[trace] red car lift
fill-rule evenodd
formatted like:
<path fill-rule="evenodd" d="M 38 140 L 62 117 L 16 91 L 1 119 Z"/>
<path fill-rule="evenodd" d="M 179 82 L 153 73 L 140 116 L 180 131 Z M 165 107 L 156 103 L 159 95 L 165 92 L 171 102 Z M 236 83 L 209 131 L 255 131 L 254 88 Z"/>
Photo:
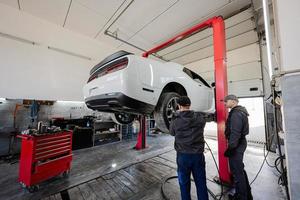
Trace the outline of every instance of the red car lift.
<path fill-rule="evenodd" d="M 227 143 L 224 132 L 225 130 L 225 123 L 227 116 L 228 112 L 224 105 L 223 99 L 227 94 L 228 87 L 227 86 L 227 66 L 226 51 L 225 30 L 224 21 L 222 17 L 214 17 L 202 23 L 198 24 L 166 41 L 146 52 L 142 54 L 143 57 L 147 57 L 151 54 L 155 53 L 197 32 L 202 29 L 210 27 L 214 28 L 213 29 L 213 36 L 214 56 L 215 70 L 216 100 L 216 112 L 218 135 L 218 147 L 219 169 L 219 178 L 221 182 L 226 183 L 231 183 L 230 172 L 228 164 L 228 159 L 223 155 L 227 147 Z M 146 129 L 141 129 L 144 133 L 141 133 L 144 137 L 138 137 L 138 144 L 143 142 L 139 140 L 146 137 Z M 145 125 L 145 121 L 141 124 Z"/>
<path fill-rule="evenodd" d="M 146 116 L 142 115 L 139 118 L 140 125 L 140 129 L 138 133 L 137 140 L 137 142 L 134 148 L 134 149 L 139 150 L 146 148 L 146 133 L 147 129 Z"/>

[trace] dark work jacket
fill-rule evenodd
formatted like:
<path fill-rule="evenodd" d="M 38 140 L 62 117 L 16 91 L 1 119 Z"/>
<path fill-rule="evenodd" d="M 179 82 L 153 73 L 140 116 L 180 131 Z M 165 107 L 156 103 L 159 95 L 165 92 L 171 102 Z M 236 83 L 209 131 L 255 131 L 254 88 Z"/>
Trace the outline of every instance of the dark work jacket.
<path fill-rule="evenodd" d="M 196 113 L 192 111 L 183 111 L 175 113 L 175 114 L 172 121 L 171 120 L 170 129 L 170 134 L 174 136 L 175 136 L 175 149 L 177 152 L 184 153 L 193 153 L 191 154 L 199 153 L 203 153 L 205 144 L 203 133 L 206 121 L 200 113 Z"/>
<path fill-rule="evenodd" d="M 235 106 L 237 107 L 232 108 L 227 119 L 226 124 L 225 135 L 228 141 L 228 148 L 231 149 L 236 149 L 240 147 L 241 145 L 241 150 L 244 151 L 247 145 L 246 139 L 246 135 L 250 134 L 249 133 L 249 129 L 248 118 L 249 115 L 245 107 L 239 106 Z"/>

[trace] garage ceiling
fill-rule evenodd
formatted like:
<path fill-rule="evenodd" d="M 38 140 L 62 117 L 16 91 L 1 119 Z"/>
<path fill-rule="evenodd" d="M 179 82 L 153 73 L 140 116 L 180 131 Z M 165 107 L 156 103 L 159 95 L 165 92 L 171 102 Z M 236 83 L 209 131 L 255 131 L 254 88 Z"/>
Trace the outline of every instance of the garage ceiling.
<path fill-rule="evenodd" d="M 231 15 L 251 3 L 251 0 L 162 0 L 154 0 L 150 1 L 142 0 L 0 0 L 0 3 L 6 4 L 33 15 L 46 20 L 73 31 L 109 44 L 119 49 L 126 49 L 128 46 L 122 46 L 122 43 L 110 38 L 104 34 L 105 29 L 110 26 L 120 13 L 123 12 L 122 14 L 109 29 L 110 32 L 116 33 L 119 37 L 144 49 L 148 49 L 161 42 L 184 29 L 189 27 L 211 16 L 220 15 L 226 16 Z M 130 6 L 126 9 L 129 4 Z"/>

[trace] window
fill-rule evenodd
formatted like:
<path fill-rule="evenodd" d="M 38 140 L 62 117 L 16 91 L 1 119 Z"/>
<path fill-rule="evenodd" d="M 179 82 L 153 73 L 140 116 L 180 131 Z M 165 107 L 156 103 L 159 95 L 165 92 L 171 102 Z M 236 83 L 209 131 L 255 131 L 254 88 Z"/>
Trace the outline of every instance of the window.
<path fill-rule="evenodd" d="M 210 87 L 208 83 L 199 75 L 192 71 L 186 68 L 184 68 L 183 71 L 194 80 L 205 85 L 205 86 Z"/>

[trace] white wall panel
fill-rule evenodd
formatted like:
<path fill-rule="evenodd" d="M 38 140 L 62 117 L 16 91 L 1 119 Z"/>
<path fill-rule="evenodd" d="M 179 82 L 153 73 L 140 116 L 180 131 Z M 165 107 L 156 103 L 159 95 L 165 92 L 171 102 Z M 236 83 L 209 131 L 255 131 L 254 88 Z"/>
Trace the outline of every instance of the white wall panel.
<path fill-rule="evenodd" d="M 83 100 L 82 89 L 89 75 L 89 71 L 93 66 L 110 53 L 114 52 L 113 48 L 104 44 L 62 28 L 56 25 L 20 11 L 11 7 L 0 4 L 0 32 L 35 42 L 35 45 L 19 41 L 0 34 L 0 93 L 0 97 L 23 99 L 21 98 L 51 100 Z M 48 46 L 60 49 L 69 52 L 91 58 L 91 60 L 61 52 L 50 50 Z"/>
<path fill-rule="evenodd" d="M 228 84 L 228 93 L 237 95 L 239 97 L 246 97 L 261 96 L 263 95 L 262 82 L 262 80 L 260 79 L 252 79 L 254 80 L 249 80 L 230 82 Z M 249 90 L 252 88 L 257 88 L 258 90 L 253 91 Z"/>
<path fill-rule="evenodd" d="M 280 47 L 282 64 L 282 68 L 284 71 L 300 69 L 299 49 L 300 41 L 300 14 L 299 16 L 300 0 L 290 0 L 284 1 L 276 0 L 277 4 L 277 11 L 279 35 Z"/>
<path fill-rule="evenodd" d="M 247 63 L 260 60 L 260 54 L 259 45 L 257 44 L 252 44 L 247 46 L 243 47 L 230 51 L 227 52 L 227 65 L 228 67 L 241 64 L 243 63 Z M 209 57 L 186 65 L 186 67 L 187 67 L 194 70 L 195 72 L 200 73 L 208 71 L 212 71 L 214 68 L 214 64 L 213 57 Z"/>
<path fill-rule="evenodd" d="M 50 50 L 44 47 L 27 44 L 0 37 L 1 48 L 0 49 L 0 67 L 1 71 L 0 78 L 0 97 L 17 99 L 19 98 L 28 99 L 51 100 L 83 100 L 82 90 L 83 86 L 88 78 L 89 70 L 92 66 L 92 62 L 91 61 L 64 54 Z"/>
<path fill-rule="evenodd" d="M 227 52 L 227 70 L 228 88 L 229 92 L 237 95 L 243 97 L 255 96 L 259 96 L 263 94 L 263 89 L 261 67 L 259 45 L 255 43 L 250 45 Z M 214 82 L 214 64 L 213 57 L 209 57 L 187 65 L 185 66 L 199 74 L 206 80 L 210 82 Z M 250 88 L 257 88 L 257 91 L 250 91 Z"/>
<path fill-rule="evenodd" d="M 244 34 L 240 35 L 237 36 L 227 40 L 226 42 L 227 50 L 228 51 L 232 50 L 255 43 L 258 40 L 257 35 L 255 31 L 249 31 Z M 176 59 L 172 59 L 172 61 L 185 65 L 196 61 L 202 59 L 213 56 L 213 46 L 209 46 L 209 47 L 192 52 L 180 57 L 174 58 Z M 167 59 L 169 58 L 167 57 L 166 57 Z"/>
<path fill-rule="evenodd" d="M 261 71 L 261 63 L 257 61 L 253 62 L 244 64 L 236 65 L 228 68 L 227 72 L 228 74 L 227 79 L 228 77 L 228 81 L 240 81 L 252 79 L 260 79 L 262 78 Z"/>

